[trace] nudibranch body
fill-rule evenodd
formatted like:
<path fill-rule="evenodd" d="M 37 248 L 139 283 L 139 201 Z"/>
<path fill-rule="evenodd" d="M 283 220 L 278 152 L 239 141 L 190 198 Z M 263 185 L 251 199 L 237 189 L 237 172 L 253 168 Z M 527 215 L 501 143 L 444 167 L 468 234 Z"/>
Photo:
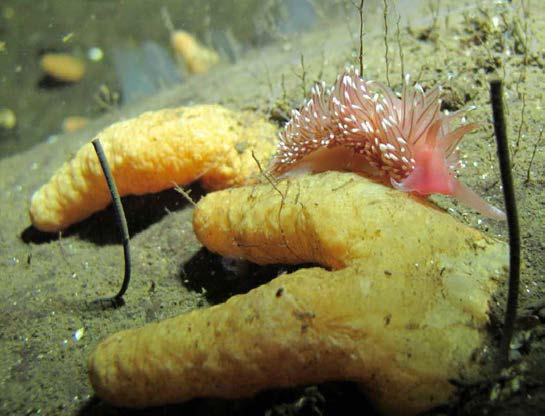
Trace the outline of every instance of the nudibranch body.
<path fill-rule="evenodd" d="M 386 86 L 377 82 L 362 79 L 354 68 L 348 68 L 332 88 L 326 88 L 324 83 L 313 86 L 310 98 L 301 110 L 293 110 L 291 119 L 280 134 L 280 141 L 270 169 L 276 176 L 286 176 L 301 172 L 315 172 L 333 169 L 358 171 L 384 180 L 397 189 L 425 196 L 436 193 L 453 196 L 461 202 L 494 219 L 505 219 L 505 214 L 459 182 L 453 170 L 460 164 L 456 147 L 464 135 L 476 128 L 476 124 L 464 124 L 454 129 L 450 129 L 450 122 L 463 115 L 463 110 L 446 115 L 441 112 L 438 86 L 425 93 L 419 83 L 410 89 L 406 78 L 400 99 Z"/>

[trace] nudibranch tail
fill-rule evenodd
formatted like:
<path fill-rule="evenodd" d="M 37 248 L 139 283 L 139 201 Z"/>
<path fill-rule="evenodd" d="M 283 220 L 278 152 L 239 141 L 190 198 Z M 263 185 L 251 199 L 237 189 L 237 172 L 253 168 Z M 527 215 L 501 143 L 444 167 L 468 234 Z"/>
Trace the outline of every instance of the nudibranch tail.
<path fill-rule="evenodd" d="M 334 86 L 328 90 L 323 82 L 313 87 L 311 97 L 299 111 L 295 110 L 280 137 L 278 148 L 270 168 L 271 172 L 277 176 L 286 176 L 286 172 L 316 172 L 332 169 L 357 171 L 378 178 L 400 190 L 426 196 L 435 193 L 451 195 L 490 218 L 501 219 L 505 217 L 502 211 L 489 205 L 474 193 L 458 182 L 454 171 L 460 164 L 457 147 L 464 135 L 475 129 L 478 125 L 473 123 L 465 124 L 465 119 L 457 128 L 451 129 L 451 123 L 465 114 L 466 110 L 445 114 L 441 113 L 440 87 L 436 86 L 426 92 L 419 83 L 409 88 L 409 76 L 405 77 L 400 98 L 387 86 L 378 82 L 362 79 L 357 70 L 352 67 L 339 76 Z M 344 148 L 345 152 L 338 152 L 339 148 Z"/>
<path fill-rule="evenodd" d="M 506 215 L 504 211 L 490 204 L 472 190 L 456 179 L 454 180 L 454 189 L 452 195 L 456 199 L 463 204 L 475 210 L 481 214 L 492 219 L 504 221 L 506 220 Z"/>

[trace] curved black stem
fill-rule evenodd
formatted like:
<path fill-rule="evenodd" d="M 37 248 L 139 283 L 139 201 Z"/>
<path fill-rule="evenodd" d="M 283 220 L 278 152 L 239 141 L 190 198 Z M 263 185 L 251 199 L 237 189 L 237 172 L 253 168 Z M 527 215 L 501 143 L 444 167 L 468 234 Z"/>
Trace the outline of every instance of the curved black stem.
<path fill-rule="evenodd" d="M 510 345 L 514 330 L 514 325 L 516 320 L 520 279 L 520 234 L 519 225 L 509 153 L 504 113 L 502 80 L 492 80 L 490 83 L 490 95 L 493 114 L 495 135 L 497 144 L 497 151 L 502 182 L 508 226 L 510 254 L 509 283 L 508 296 L 504 322 L 503 336 L 500 353 L 503 361 L 503 365 L 507 365 L 509 361 L 509 357 Z"/>
<path fill-rule="evenodd" d="M 124 304 L 123 296 L 129 285 L 131 274 L 131 259 L 128 228 L 124 211 L 118 191 L 105 154 L 99 138 L 94 138 L 92 142 L 104 174 L 113 202 L 117 225 L 121 235 L 124 252 L 124 276 L 121 288 L 115 296 L 109 298 L 99 299 L 97 302 L 109 304 L 113 307 L 118 307 Z"/>

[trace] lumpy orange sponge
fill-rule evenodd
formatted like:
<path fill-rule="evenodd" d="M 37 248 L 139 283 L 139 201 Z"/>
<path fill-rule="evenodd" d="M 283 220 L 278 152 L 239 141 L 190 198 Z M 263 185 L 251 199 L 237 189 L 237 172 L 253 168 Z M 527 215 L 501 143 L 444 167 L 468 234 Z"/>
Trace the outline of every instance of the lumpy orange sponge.
<path fill-rule="evenodd" d="M 414 414 L 449 400 L 455 392 L 451 379 L 473 380 L 485 371 L 479 353 L 489 346 L 488 321 L 489 303 L 500 279 L 506 278 L 507 246 L 460 223 L 444 213 L 408 195 L 352 174 L 331 172 L 270 184 L 240 187 L 211 193 L 199 202 L 193 219 L 197 237 L 210 249 L 225 256 L 234 256 L 263 264 L 315 262 L 327 268 L 311 267 L 280 277 L 243 295 L 235 296 L 223 304 L 116 334 L 100 343 L 89 359 L 90 380 L 98 396 L 118 406 L 140 407 L 177 402 L 197 397 L 245 397 L 264 389 L 335 380 L 355 380 L 385 414 Z"/>
<path fill-rule="evenodd" d="M 249 112 L 237 113 L 217 105 L 200 105 L 198 106 L 167 109 L 145 113 L 136 118 L 114 124 L 98 134 L 103 146 L 119 191 L 120 195 L 137 195 L 156 192 L 172 187 L 176 184 L 187 184 L 198 179 L 208 189 L 215 190 L 242 184 L 250 176 L 258 171 L 258 166 L 252 156 L 252 151 L 258 160 L 267 160 L 274 150 L 277 128 L 263 117 Z M 33 225 L 40 230 L 51 232 L 61 230 L 106 207 L 110 202 L 110 197 L 97 156 L 91 142 L 82 147 L 73 159 L 63 165 L 48 182 L 33 195 L 31 200 L 30 215 Z"/>

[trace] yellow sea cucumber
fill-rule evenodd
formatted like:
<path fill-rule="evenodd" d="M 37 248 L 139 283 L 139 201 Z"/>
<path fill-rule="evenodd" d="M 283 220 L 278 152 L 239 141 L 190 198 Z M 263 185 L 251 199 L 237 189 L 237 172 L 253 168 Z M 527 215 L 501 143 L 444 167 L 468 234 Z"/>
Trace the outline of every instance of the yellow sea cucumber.
<path fill-rule="evenodd" d="M 176 184 L 187 184 L 198 179 L 206 189 L 215 190 L 242 184 L 249 177 L 259 170 L 251 152 L 260 160 L 267 160 L 274 150 L 277 128 L 262 116 L 247 112 L 238 113 L 216 105 L 200 105 L 148 112 L 136 118 L 114 124 L 97 135 L 101 140 L 121 197 L 130 194 L 138 195 L 157 192 L 172 187 Z M 73 159 L 67 162 L 55 173 L 53 177 L 31 197 L 30 218 L 35 227 L 43 231 L 53 232 L 64 229 L 106 207 L 110 202 L 110 197 L 99 162 L 90 142 L 81 148 Z"/>

